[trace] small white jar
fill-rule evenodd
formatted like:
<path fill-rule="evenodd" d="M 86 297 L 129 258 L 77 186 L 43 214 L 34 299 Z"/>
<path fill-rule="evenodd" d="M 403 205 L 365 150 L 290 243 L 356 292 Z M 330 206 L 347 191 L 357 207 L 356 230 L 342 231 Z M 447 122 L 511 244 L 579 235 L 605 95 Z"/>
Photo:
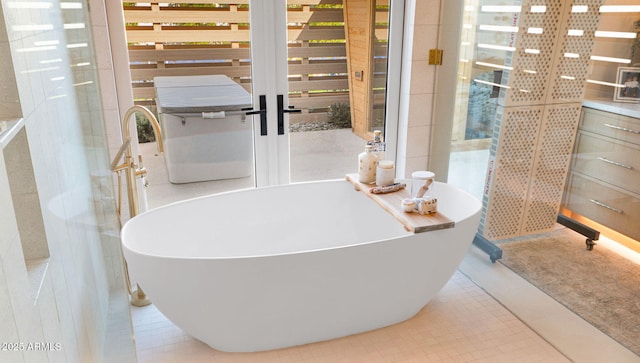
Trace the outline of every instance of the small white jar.
<path fill-rule="evenodd" d="M 435 175 L 432 171 L 416 171 L 412 173 L 412 181 L 411 194 L 412 198 L 429 198 L 433 196 L 431 192 L 432 186 L 430 185 L 434 182 Z"/>
<path fill-rule="evenodd" d="M 395 166 L 393 161 L 385 160 L 381 160 L 377 162 L 376 177 L 376 185 L 381 186 L 387 186 L 393 184 L 395 180 Z"/>
<path fill-rule="evenodd" d="M 401 207 L 404 212 L 409 213 L 413 212 L 416 206 L 416 204 L 415 200 L 410 198 L 406 198 L 401 201 Z"/>

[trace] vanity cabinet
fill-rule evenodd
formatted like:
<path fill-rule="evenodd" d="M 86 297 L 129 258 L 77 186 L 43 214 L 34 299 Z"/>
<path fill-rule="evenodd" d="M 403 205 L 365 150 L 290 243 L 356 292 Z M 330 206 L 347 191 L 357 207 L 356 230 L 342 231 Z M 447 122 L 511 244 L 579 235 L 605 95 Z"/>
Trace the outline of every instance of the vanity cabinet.
<path fill-rule="evenodd" d="M 636 240 L 640 240 L 640 119 L 632 116 L 633 112 L 627 112 L 629 115 L 605 111 L 588 107 L 583 107 L 570 170 L 564 197 L 564 207 L 572 211 Z"/>

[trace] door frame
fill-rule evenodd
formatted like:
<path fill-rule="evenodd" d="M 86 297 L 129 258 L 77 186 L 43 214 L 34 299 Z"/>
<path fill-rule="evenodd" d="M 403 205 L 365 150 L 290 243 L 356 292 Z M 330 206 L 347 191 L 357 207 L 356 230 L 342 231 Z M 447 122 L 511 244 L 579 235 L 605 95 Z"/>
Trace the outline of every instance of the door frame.
<path fill-rule="evenodd" d="M 268 138 L 256 136 L 260 129 L 260 116 L 252 116 L 254 128 L 254 169 L 255 187 L 290 183 L 290 173 L 289 169 L 290 153 L 288 129 L 289 125 L 289 116 L 284 116 L 284 135 L 277 135 L 277 94 L 285 95 L 283 108 L 288 110 L 288 82 L 287 25 L 286 0 L 250 0 L 249 12 L 252 31 L 250 37 L 252 52 L 252 59 L 261 59 L 260 62 L 251 62 L 252 91 L 253 105 L 259 105 L 259 95 L 266 95 L 268 120 L 275 120 L 268 123 Z M 388 68 L 388 81 L 385 116 L 385 139 L 387 146 L 387 158 L 397 162 L 398 130 L 400 115 L 400 98 L 401 68 L 403 53 L 405 5 L 409 0 L 390 0 L 390 16 Z M 109 32 L 112 36 L 112 45 L 117 44 L 118 51 L 126 57 L 114 57 L 119 60 L 114 67 L 116 76 L 121 75 L 116 81 L 118 95 L 128 90 L 130 97 L 118 97 L 118 100 L 132 100 L 131 89 L 131 81 L 124 28 L 122 4 L 108 2 L 107 11 L 109 18 Z M 141 200 L 146 200 L 144 189 L 140 188 Z M 137 148 L 137 143 L 133 143 L 132 147 Z M 136 136 L 135 129 L 132 135 Z"/>
<path fill-rule="evenodd" d="M 260 115 L 253 115 L 254 133 L 254 143 L 255 183 L 256 187 L 285 184 L 290 182 L 289 116 L 281 116 L 284 120 L 284 132 L 278 133 L 278 95 L 282 95 L 284 102 L 281 108 L 288 109 L 288 65 L 287 0 L 250 1 L 251 60 L 260 59 L 260 62 L 251 61 L 252 93 L 253 105 L 260 105 L 260 95 L 266 96 L 267 135 L 261 135 Z M 387 147 L 387 159 L 397 161 L 398 132 L 400 116 L 401 82 L 404 31 L 405 7 L 406 0 L 390 0 L 387 78 L 387 86 L 385 98 L 385 140 Z"/>
<path fill-rule="evenodd" d="M 250 17 L 252 97 L 254 105 L 260 105 L 260 95 L 266 96 L 266 135 L 262 135 L 260 115 L 253 116 L 254 128 L 254 143 L 255 183 L 256 187 L 289 183 L 289 150 L 288 117 L 285 117 L 284 134 L 278 135 L 278 120 L 277 95 L 288 95 L 287 23 L 286 0 L 275 0 L 265 1 L 250 1 L 249 7 Z M 285 107 L 288 107 L 288 97 L 284 97 Z M 252 61 L 260 58 L 260 62 Z"/>
<path fill-rule="evenodd" d="M 385 126 L 386 158 L 395 162 L 397 166 L 400 162 L 397 157 L 398 153 L 398 145 L 401 109 L 400 105 L 401 103 L 402 69 L 404 46 L 406 0 L 390 0 L 389 30 L 387 64 L 387 83 L 385 99 Z M 397 177 L 399 177 L 399 171 L 404 169 L 404 161 L 400 168 L 396 167 Z"/>

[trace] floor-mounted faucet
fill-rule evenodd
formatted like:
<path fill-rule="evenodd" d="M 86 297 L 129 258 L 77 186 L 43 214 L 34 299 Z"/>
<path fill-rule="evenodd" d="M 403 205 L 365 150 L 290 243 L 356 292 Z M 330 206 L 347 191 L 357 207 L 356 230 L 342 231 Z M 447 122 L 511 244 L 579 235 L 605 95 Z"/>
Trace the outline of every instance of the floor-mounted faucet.
<path fill-rule="evenodd" d="M 138 165 L 134 160 L 132 153 L 131 140 L 130 123 L 133 115 L 139 112 L 146 116 L 151 124 L 155 134 L 158 152 L 164 152 L 162 133 L 158 120 L 152 112 L 144 106 L 135 105 L 127 110 L 122 120 L 122 136 L 123 142 L 111 164 L 111 170 L 115 172 L 120 176 L 120 172 L 124 171 L 126 176 L 127 193 L 129 210 L 129 219 L 139 214 L 139 203 L 136 178 L 146 176 L 146 170 L 142 166 L 142 157 L 138 154 Z M 137 285 L 135 290 L 132 289 L 126 261 L 124 261 L 125 278 L 128 290 L 131 297 L 131 304 L 135 306 L 145 306 L 151 303 L 142 289 Z M 118 178 L 118 212 L 120 218 L 121 216 L 121 187 L 120 178 Z M 123 163 L 117 164 L 124 157 Z"/>

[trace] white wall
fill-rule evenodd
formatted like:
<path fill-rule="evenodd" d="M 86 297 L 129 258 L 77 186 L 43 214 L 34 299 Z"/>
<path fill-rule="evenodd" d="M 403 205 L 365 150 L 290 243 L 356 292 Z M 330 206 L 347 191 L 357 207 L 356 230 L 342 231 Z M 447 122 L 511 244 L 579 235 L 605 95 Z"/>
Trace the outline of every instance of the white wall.
<path fill-rule="evenodd" d="M 409 0 L 406 4 L 404 55 L 402 65 L 402 93 L 401 97 L 398 150 L 398 158 L 400 164 L 404 163 L 404 177 L 409 177 L 414 170 L 428 170 L 428 160 L 432 123 L 433 102 L 435 82 L 436 66 L 428 64 L 428 52 L 430 48 L 437 48 L 438 40 L 437 36 L 439 18 L 440 0 L 427 0 L 423 1 Z"/>

